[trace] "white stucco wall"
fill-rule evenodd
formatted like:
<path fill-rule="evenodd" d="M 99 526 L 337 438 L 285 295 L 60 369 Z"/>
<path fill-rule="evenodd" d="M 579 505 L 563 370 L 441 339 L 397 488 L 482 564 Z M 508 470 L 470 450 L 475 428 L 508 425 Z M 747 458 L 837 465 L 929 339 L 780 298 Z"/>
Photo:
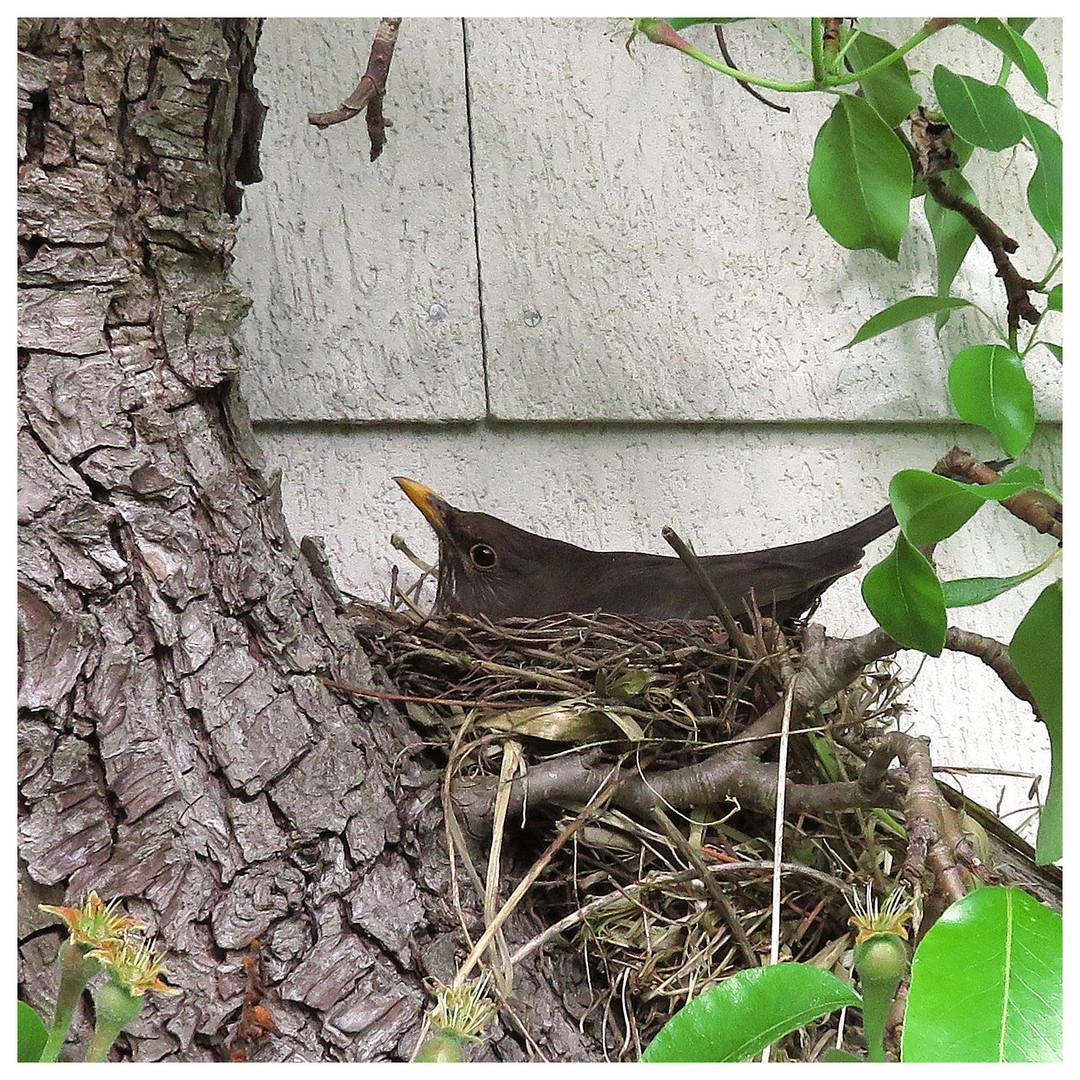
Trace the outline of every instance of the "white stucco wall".
<path fill-rule="evenodd" d="M 974 319 L 954 316 L 938 343 L 928 320 L 844 352 L 837 351 L 866 317 L 902 296 L 934 292 L 929 235 L 918 201 L 899 262 L 838 248 L 808 214 L 806 172 L 815 134 L 830 104 L 822 95 L 791 96 L 789 116 L 765 109 L 728 80 L 645 41 L 628 57 L 609 20 L 408 20 L 403 23 L 384 107 L 394 124 L 384 156 L 370 165 L 363 118 L 319 133 L 305 119 L 344 100 L 363 71 L 376 20 L 268 20 L 260 47 L 257 83 L 270 108 L 263 145 L 264 182 L 247 190 L 235 275 L 255 301 L 244 330 L 244 390 L 271 462 L 283 470 L 283 494 L 293 531 L 324 536 L 342 586 L 373 597 L 385 594 L 391 562 L 412 569 L 388 544 L 393 530 L 431 558 L 435 539 L 389 477 L 412 475 L 453 501 L 587 546 L 630 547 L 667 553 L 659 528 L 670 523 L 707 553 L 806 539 L 848 524 L 883 505 L 889 476 L 902 467 L 928 467 L 956 441 L 978 454 L 995 455 L 991 438 L 954 421 L 944 385 L 948 358 L 977 332 Z M 927 661 L 910 695 L 914 728 L 933 737 L 937 762 L 1044 774 L 1049 767 L 1045 734 L 971 657 Z M 1054 548 L 994 507 L 938 553 L 944 576 L 1018 572 Z M 1034 278 L 1044 273 L 1051 246 L 1014 208 L 1034 161 L 1021 148 L 975 160 L 967 171 L 986 210 L 1020 241 L 1019 265 Z M 992 81 L 999 59 L 991 47 L 946 30 L 910 59 L 923 72 L 943 61 Z M 738 25 L 728 41 L 744 68 L 784 72 L 790 47 L 764 25 Z M 1038 580 L 984 608 L 953 613 L 957 623 L 1006 639 L 1041 585 Z M 836 634 L 869 628 L 854 576 L 831 589 L 818 616 Z M 1030 367 L 1043 417 L 1060 420 L 1060 368 L 1047 351 L 1034 352 Z M 1040 19 L 1027 34 L 1050 69 L 1052 102 L 1060 103 L 1061 21 Z M 979 250 L 963 272 L 956 291 L 1003 310 L 989 257 Z M 1004 787 L 1006 806 L 1026 805 L 1027 779 L 964 779 L 965 790 L 993 805 Z M 1060 427 L 1042 426 L 1027 458 L 1058 483 Z M 1056 114 L 1015 74 L 1009 84 L 1021 106 L 1057 124 Z M 917 22 L 867 19 L 865 27 L 896 41 Z M 888 550 L 880 540 L 867 564 Z"/>

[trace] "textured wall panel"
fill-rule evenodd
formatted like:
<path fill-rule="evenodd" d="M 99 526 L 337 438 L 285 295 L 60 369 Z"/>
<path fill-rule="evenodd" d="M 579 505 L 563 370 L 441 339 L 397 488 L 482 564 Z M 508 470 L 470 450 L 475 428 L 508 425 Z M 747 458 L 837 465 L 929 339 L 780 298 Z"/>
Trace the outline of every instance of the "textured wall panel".
<path fill-rule="evenodd" d="M 244 389 L 254 418 L 303 420 L 458 419 L 483 416 L 485 405 L 460 19 L 405 19 L 393 61 L 383 112 L 394 122 L 383 155 L 371 164 L 364 115 L 322 131 L 307 124 L 307 112 L 332 110 L 352 92 L 364 71 L 377 19 L 307 20 L 269 19 L 258 48 L 256 85 L 269 108 L 262 147 L 263 182 L 247 188 L 234 273 L 254 303 L 244 327 Z"/>
<path fill-rule="evenodd" d="M 896 265 L 875 253 L 840 249 L 809 215 L 806 175 L 817 131 L 832 105 L 828 94 L 769 95 L 793 108 L 788 116 L 766 109 L 731 81 L 673 51 L 638 39 L 631 57 L 612 34 L 613 19 L 485 20 L 468 20 L 466 33 L 474 142 L 480 254 L 492 415 L 505 419 L 921 420 L 952 417 L 945 391 L 946 359 L 927 319 L 845 352 L 837 352 L 865 319 L 902 296 L 934 292 L 929 235 L 919 199 L 912 203 L 913 226 Z M 1017 266 L 1041 278 L 1052 252 L 1042 233 L 1019 231 L 1027 222 L 1021 199 L 1035 157 L 1019 147 L 1000 156 L 981 151 L 969 171 L 983 204 L 1022 245 Z M 756 23 L 728 27 L 728 40 L 741 67 L 759 73 L 805 77 L 807 63 L 778 31 Z M 955 27 L 942 32 L 911 55 L 912 66 L 928 72 L 941 60 L 993 82 L 1000 67 L 1000 53 Z M 980 248 L 956 290 L 1003 313 L 1003 295 L 988 254 Z M 1060 416 L 1059 365 L 1040 349 L 1029 362 L 1045 415 Z M 1053 99 L 1060 101 L 1060 20 L 1039 20 L 1030 32 L 1049 68 Z M 1055 115 L 1015 72 L 1009 84 L 1021 105 L 1054 122 Z M 914 20 L 865 20 L 863 25 L 898 43 L 920 24 Z M 942 341 L 954 351 L 971 340 L 976 320 L 954 318 Z M 686 36 L 718 56 L 710 27 L 695 27 Z M 1015 158 L 1024 182 L 1005 186 L 1002 166 Z"/>

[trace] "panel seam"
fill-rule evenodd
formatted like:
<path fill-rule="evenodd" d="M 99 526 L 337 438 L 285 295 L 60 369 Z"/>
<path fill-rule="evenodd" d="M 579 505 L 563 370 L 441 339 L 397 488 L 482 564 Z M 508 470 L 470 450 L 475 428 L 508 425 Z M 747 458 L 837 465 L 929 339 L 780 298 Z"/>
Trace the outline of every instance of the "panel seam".
<path fill-rule="evenodd" d="M 488 339 L 484 300 L 484 278 L 481 261 L 477 172 L 476 167 L 477 159 L 473 118 L 471 81 L 469 75 L 469 60 L 470 56 L 467 19 L 461 18 L 462 34 L 465 108 L 469 159 L 469 171 L 472 193 L 473 219 L 473 234 L 477 273 L 477 300 L 480 328 L 480 342 L 481 364 L 483 378 L 485 418 L 491 419 L 491 401 L 488 358 Z"/>

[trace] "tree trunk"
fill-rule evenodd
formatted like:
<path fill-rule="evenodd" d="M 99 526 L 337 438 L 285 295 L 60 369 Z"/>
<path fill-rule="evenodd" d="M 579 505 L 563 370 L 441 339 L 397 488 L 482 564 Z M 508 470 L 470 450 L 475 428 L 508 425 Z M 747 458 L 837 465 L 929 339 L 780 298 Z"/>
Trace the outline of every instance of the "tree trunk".
<path fill-rule="evenodd" d="M 397 711 L 342 701 L 319 678 L 371 685 L 373 675 L 349 627 L 289 535 L 235 389 L 236 350 L 231 337 L 247 305 L 226 280 L 243 183 L 255 182 L 260 107 L 252 86 L 257 20 L 25 20 L 20 22 L 20 358 L 19 492 L 21 996 L 48 1013 L 54 1000 L 59 929 L 37 903 L 78 903 L 88 889 L 128 898 L 126 909 L 153 929 L 180 997 L 155 996 L 113 1054 L 143 1060 L 211 1060 L 229 1057 L 246 994 L 259 996 L 275 1026 L 269 1038 L 243 1048 L 259 1059 L 399 1060 L 411 1055 L 428 1005 L 424 978 L 450 979 L 466 945 L 453 907 L 435 772 L 425 765 L 420 741 Z M 596 1055 L 559 988 L 569 977 L 536 969 L 516 972 L 523 1020 L 545 1054 L 563 1061 Z M 528 1057 L 526 1038 L 499 1025 L 481 1056 L 507 1060 Z M 265 984 L 251 973 L 256 951 L 265 967 Z"/>

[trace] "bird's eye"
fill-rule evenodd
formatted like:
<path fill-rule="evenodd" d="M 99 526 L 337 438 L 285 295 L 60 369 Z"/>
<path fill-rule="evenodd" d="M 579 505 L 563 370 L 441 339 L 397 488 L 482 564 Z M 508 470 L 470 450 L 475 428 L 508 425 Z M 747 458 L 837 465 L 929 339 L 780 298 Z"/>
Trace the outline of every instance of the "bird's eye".
<path fill-rule="evenodd" d="M 477 568 L 484 569 L 488 569 L 493 567 L 497 564 L 498 560 L 497 554 L 493 548 L 485 544 L 478 543 L 473 545 L 470 549 L 469 553 L 471 561 Z"/>

